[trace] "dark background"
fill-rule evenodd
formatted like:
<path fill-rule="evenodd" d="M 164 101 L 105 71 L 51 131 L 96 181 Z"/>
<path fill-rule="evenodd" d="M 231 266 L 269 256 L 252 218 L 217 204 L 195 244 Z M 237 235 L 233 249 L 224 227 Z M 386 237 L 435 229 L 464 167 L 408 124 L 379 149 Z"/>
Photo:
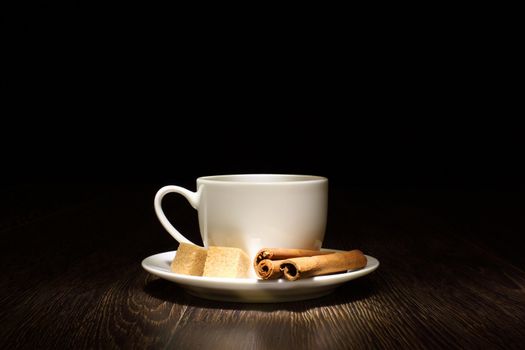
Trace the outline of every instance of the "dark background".
<path fill-rule="evenodd" d="M 323 174 L 340 186 L 366 185 L 424 187 L 482 188 L 494 186 L 517 189 L 523 180 L 520 158 L 523 148 L 522 131 L 518 124 L 519 106 L 515 86 L 518 72 L 512 68 L 519 59 L 510 35 L 498 35 L 495 22 L 468 23 L 452 16 L 446 24 L 430 18 L 394 23 L 380 13 L 373 23 L 365 11 L 361 20 L 335 17 L 315 20 L 296 14 L 293 20 L 279 17 L 272 23 L 264 22 L 257 16 L 230 21 L 213 14 L 213 9 L 157 9 L 128 7 L 99 9 L 69 5 L 29 4 L 8 8 L 3 15 L 5 66 L 2 142 L 5 182 L 148 182 L 185 181 L 204 174 L 248 172 L 283 172 Z M 511 21 L 497 28 L 504 33 L 512 31 Z"/>
<path fill-rule="evenodd" d="M 488 227 L 480 221 L 503 222 L 510 228 L 503 233 L 483 232 L 491 241 L 503 239 L 502 248 L 522 240 L 523 177 L 523 133 L 517 116 L 522 115 L 515 86 L 517 72 L 512 68 L 518 58 L 510 35 L 497 35 L 493 26 L 467 25 L 456 17 L 445 23 L 428 18 L 392 24 L 383 13 L 372 22 L 366 12 L 362 18 L 304 17 L 297 12 L 292 19 L 283 15 L 270 23 L 254 15 L 234 20 L 219 17 L 211 10 L 119 8 L 95 9 L 69 6 L 28 4 L 6 9 L 3 20 L 5 68 L 2 139 L 1 182 L 4 207 L 12 207 L 13 193 L 27 193 L 18 209 L 4 210 L 4 216 L 48 204 L 35 190 L 51 193 L 69 193 L 71 186 L 81 185 L 75 192 L 103 192 L 112 187 L 125 192 L 145 185 L 149 192 L 165 184 L 178 184 L 194 189 L 197 176 L 234 173 L 295 173 L 324 175 L 330 179 L 331 198 L 351 198 L 357 205 L 433 207 L 465 225 Z M 510 22 L 497 28 L 507 34 L 514 25 Z"/>

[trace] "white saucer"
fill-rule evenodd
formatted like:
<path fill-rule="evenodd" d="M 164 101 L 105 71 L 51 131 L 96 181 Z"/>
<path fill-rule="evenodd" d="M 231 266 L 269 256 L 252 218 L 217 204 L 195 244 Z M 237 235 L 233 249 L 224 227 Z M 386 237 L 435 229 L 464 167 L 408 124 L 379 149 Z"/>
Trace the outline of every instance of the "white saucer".
<path fill-rule="evenodd" d="M 288 281 L 283 279 L 275 280 L 262 280 L 254 278 L 241 279 L 227 278 L 215 278 L 183 275 L 171 272 L 170 267 L 171 262 L 176 254 L 176 250 L 146 257 L 142 262 L 143 268 L 150 273 L 162 278 L 176 283 L 182 287 L 190 294 L 201 298 L 222 301 L 253 303 L 270 303 L 303 300 L 317 298 L 328 294 L 341 284 L 368 274 L 375 270 L 379 265 L 379 261 L 373 257 L 367 256 L 367 265 L 363 269 L 330 275 L 320 276 L 294 281 Z"/>

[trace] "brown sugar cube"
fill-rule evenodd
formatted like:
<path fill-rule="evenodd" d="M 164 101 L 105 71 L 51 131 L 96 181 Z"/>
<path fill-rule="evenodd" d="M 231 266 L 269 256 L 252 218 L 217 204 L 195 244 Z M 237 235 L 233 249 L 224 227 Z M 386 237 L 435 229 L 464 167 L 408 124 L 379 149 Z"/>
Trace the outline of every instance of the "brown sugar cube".
<path fill-rule="evenodd" d="M 171 264 L 171 268 L 172 272 L 182 274 L 198 276 L 202 276 L 207 255 L 207 250 L 199 246 L 184 243 L 180 243 L 177 253 Z"/>
<path fill-rule="evenodd" d="M 251 266 L 251 260 L 244 251 L 238 248 L 212 246 L 208 248 L 208 253 L 205 264 L 203 276 L 208 277 L 219 277 L 242 278 L 249 278 L 249 269 Z"/>

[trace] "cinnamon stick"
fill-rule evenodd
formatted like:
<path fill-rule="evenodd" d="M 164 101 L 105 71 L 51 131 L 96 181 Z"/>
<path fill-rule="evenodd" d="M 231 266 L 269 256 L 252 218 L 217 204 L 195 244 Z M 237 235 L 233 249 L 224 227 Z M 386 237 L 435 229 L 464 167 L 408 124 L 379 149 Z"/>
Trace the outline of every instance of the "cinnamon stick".
<path fill-rule="evenodd" d="M 334 253 L 326 255 L 313 256 L 309 257 L 301 257 L 284 260 L 280 264 L 280 266 L 285 278 L 292 281 L 297 279 L 334 273 L 361 268 L 366 266 L 367 260 L 363 253 L 359 249 L 346 252 Z"/>
<path fill-rule="evenodd" d="M 301 249 L 279 248 L 263 248 L 257 253 L 255 259 L 254 264 L 255 268 L 261 261 L 265 259 L 276 260 L 280 260 L 293 258 L 298 257 L 308 257 L 318 255 L 322 255 L 334 253 L 330 251 L 311 250 Z"/>
<path fill-rule="evenodd" d="M 255 267 L 255 271 L 257 275 L 261 278 L 266 280 L 269 279 L 277 279 L 283 277 L 283 272 L 281 269 L 281 263 L 286 260 L 276 260 L 264 259 L 258 263 Z"/>

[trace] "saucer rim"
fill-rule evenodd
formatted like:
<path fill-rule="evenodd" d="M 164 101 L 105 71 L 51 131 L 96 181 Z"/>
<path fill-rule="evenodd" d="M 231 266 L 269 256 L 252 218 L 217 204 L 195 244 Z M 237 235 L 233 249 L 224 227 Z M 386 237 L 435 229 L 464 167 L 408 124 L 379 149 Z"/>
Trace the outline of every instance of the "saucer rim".
<path fill-rule="evenodd" d="M 368 274 L 374 271 L 379 267 L 380 263 L 378 259 L 372 256 L 366 255 L 367 259 L 367 265 L 361 269 L 348 271 L 334 274 L 310 277 L 293 281 L 289 281 L 285 279 L 269 280 L 265 280 L 257 278 L 234 278 L 194 276 L 174 273 L 169 270 L 170 266 L 170 262 L 175 256 L 178 250 L 173 250 L 151 255 L 143 259 L 141 265 L 149 273 L 178 284 L 212 288 L 209 284 L 213 285 L 215 284 L 219 287 L 231 286 L 246 287 L 257 286 L 257 288 L 274 285 L 299 288 L 308 285 L 323 285 L 340 284 L 348 281 Z M 166 262 L 166 266 L 162 267 L 151 262 L 161 258 Z M 330 249 L 320 249 L 323 251 L 344 252 L 342 250 Z M 166 260 L 167 256 L 170 259 Z"/>

